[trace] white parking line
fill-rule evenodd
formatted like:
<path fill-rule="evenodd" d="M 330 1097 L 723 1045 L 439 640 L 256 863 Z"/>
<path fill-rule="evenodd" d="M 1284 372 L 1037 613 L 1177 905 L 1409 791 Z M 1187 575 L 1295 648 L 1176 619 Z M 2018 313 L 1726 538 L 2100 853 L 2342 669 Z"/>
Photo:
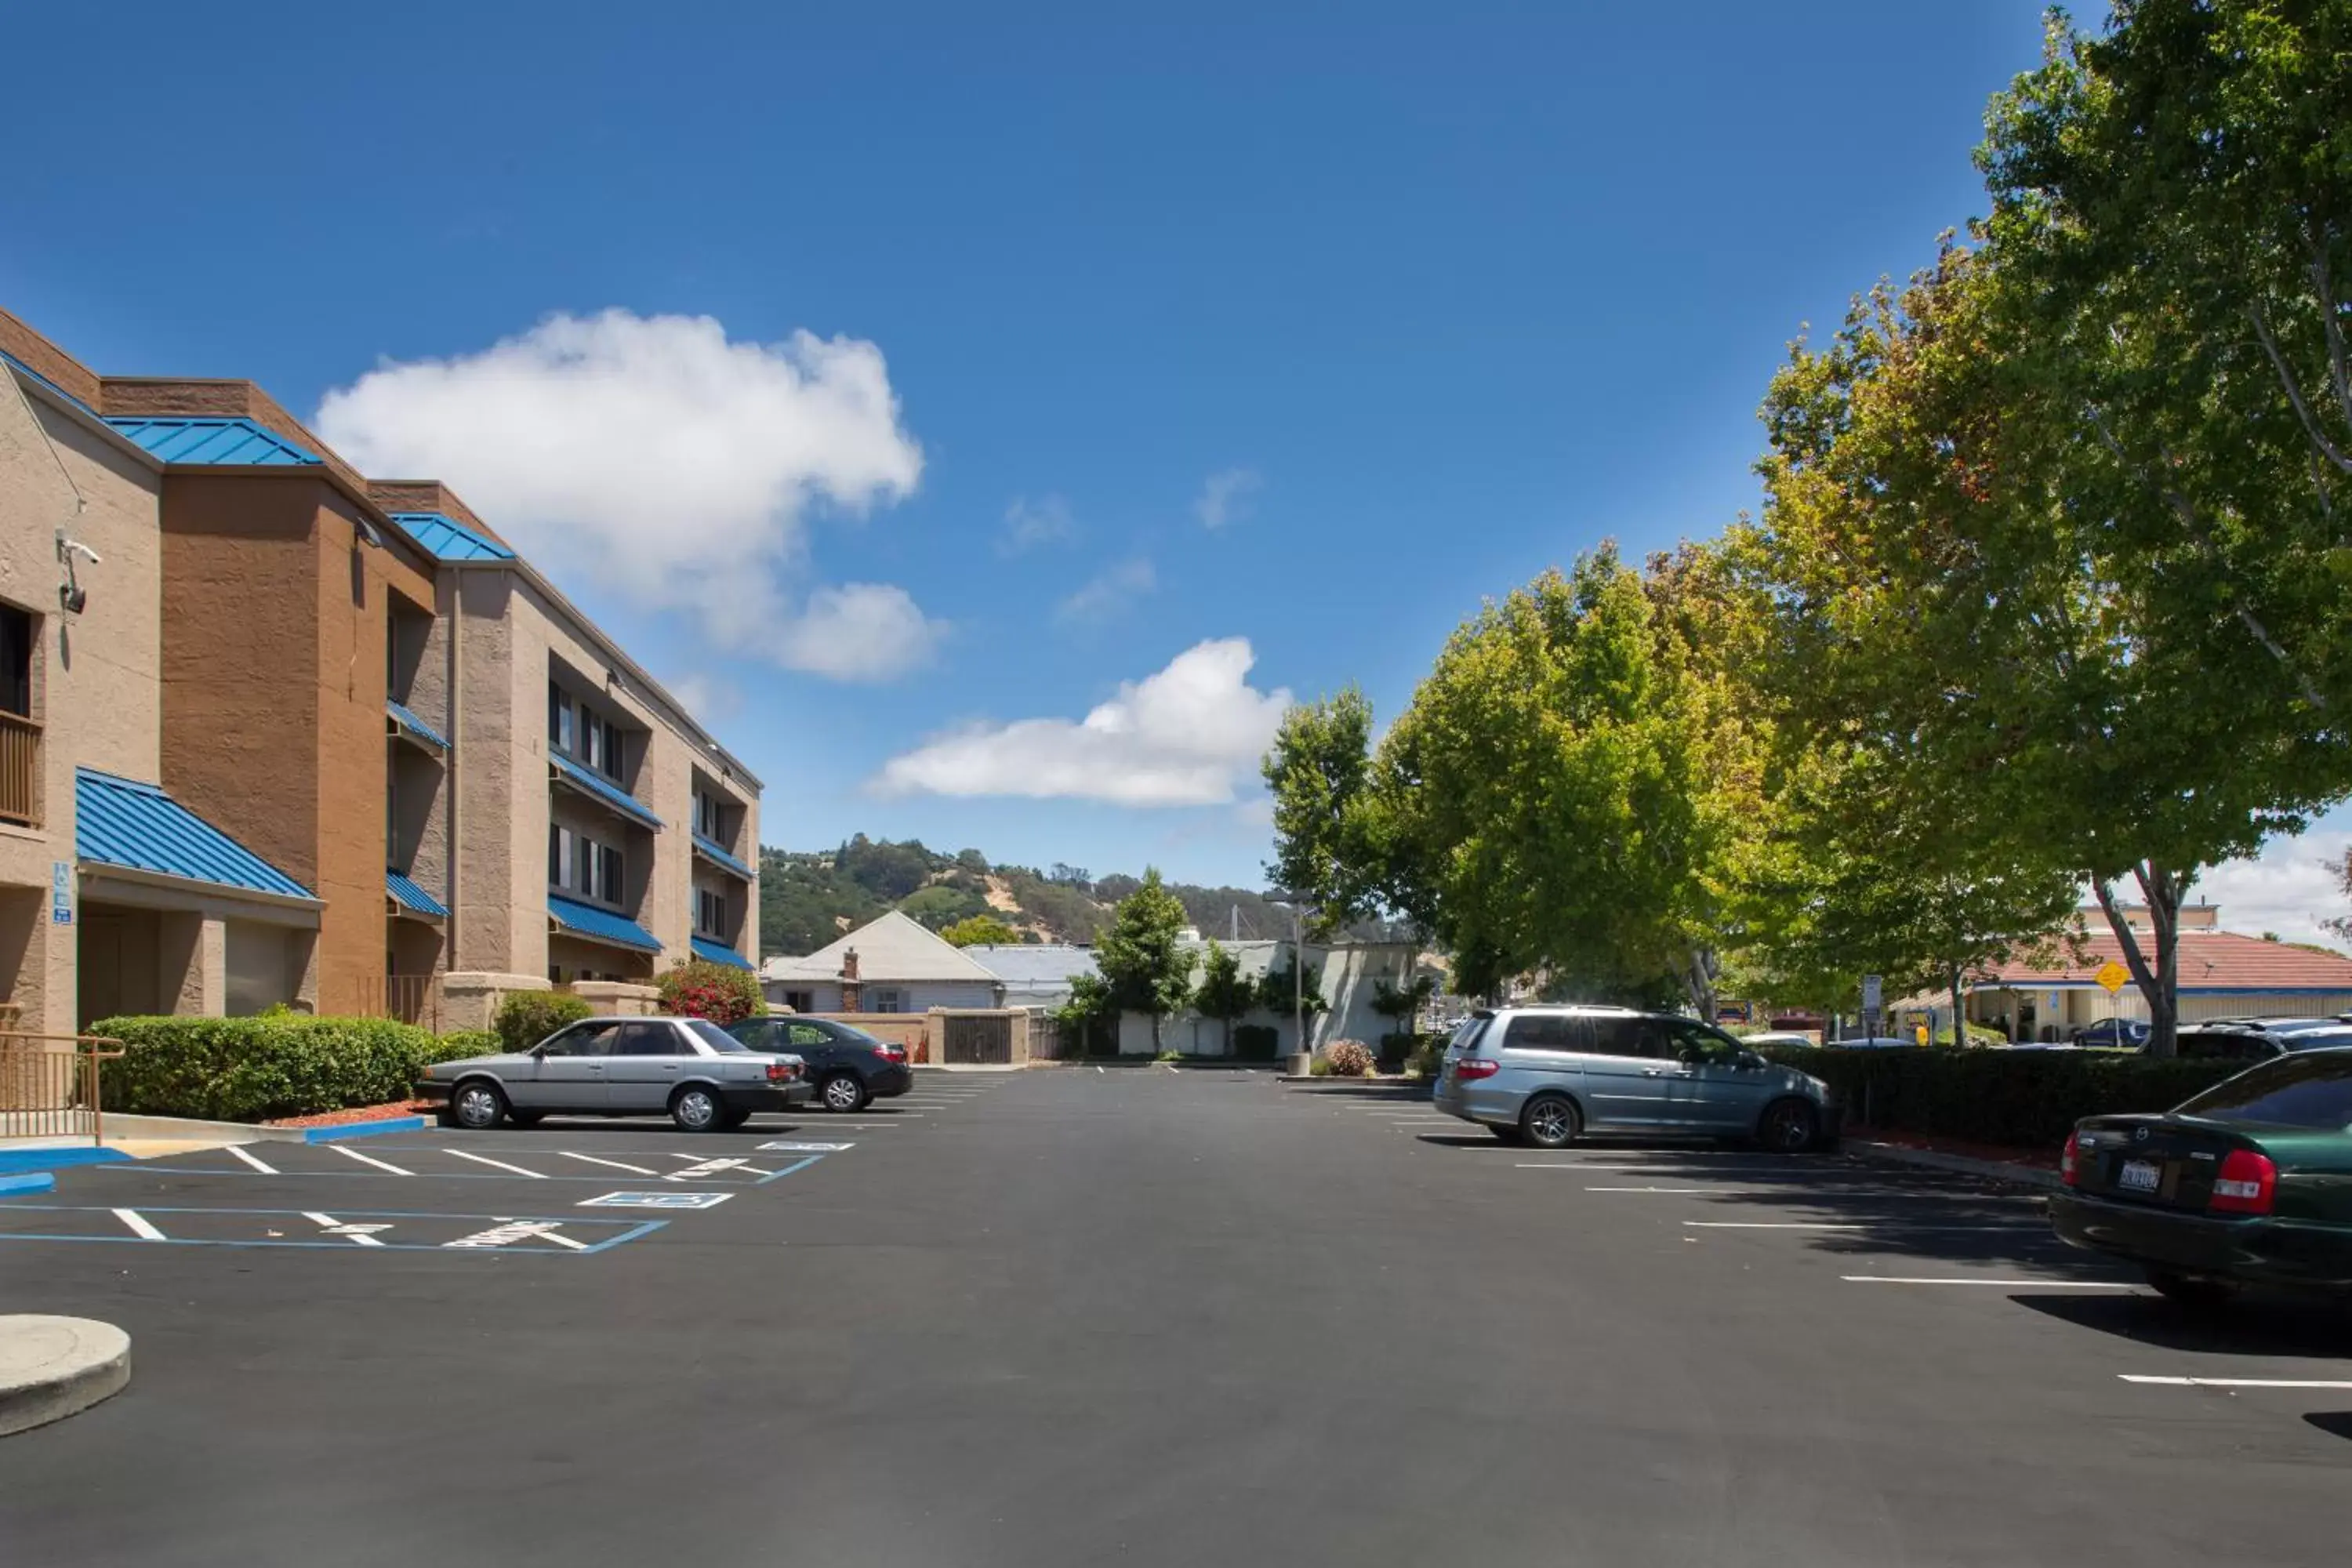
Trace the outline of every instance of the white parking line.
<path fill-rule="evenodd" d="M 2006 1289 L 2057 1289 L 2132 1291 L 2142 1288 L 2132 1283 L 2046 1279 L 1920 1277 L 1895 1277 L 1864 1275 L 1840 1276 L 1843 1282 L 1874 1283 L 1937 1287 L 1984 1287 Z"/>
<path fill-rule="evenodd" d="M 547 1179 L 543 1173 L 462 1151 L 451 1149 L 445 1151 L 454 1157 L 466 1159 L 533 1179 Z"/>
<path fill-rule="evenodd" d="M 563 1157 L 610 1167 L 645 1175 L 654 1175 L 657 1173 L 652 1169 L 625 1163 L 621 1162 L 577 1153 L 567 1151 L 556 1151 Z"/>
<path fill-rule="evenodd" d="M 331 1215 L 305 1210 L 303 1216 L 316 1224 L 330 1234 L 346 1236 L 354 1245 L 381 1247 L 383 1244 L 372 1231 L 389 1226 L 349 1226 Z"/>
<path fill-rule="evenodd" d="M 2238 1387 L 2280 1389 L 2352 1390 L 2352 1381 L 2334 1380 L 2294 1380 L 2240 1378 L 2219 1378 L 2137 1374 L 2118 1374 L 2121 1380 L 2134 1384 L 2189 1387 Z"/>
<path fill-rule="evenodd" d="M 414 1173 L 352 1149 L 341 1143 L 331 1143 L 327 1146 L 337 1152 L 355 1161 L 375 1167 L 393 1174 L 400 1176 L 414 1176 Z"/>
<path fill-rule="evenodd" d="M 227 1145 L 226 1152 L 258 1173 L 266 1174 L 278 1174 L 278 1171 L 246 1152 L 243 1148 L 234 1145 Z"/>
<path fill-rule="evenodd" d="M 111 1212 L 133 1232 L 143 1239 L 153 1241 L 162 1241 L 167 1239 L 163 1233 L 136 1211 L 124 1208 L 117 1208 Z"/>
<path fill-rule="evenodd" d="M 1100 1065 L 1097 1065 L 1095 1070 L 1099 1074 L 1104 1073 L 1106 1069 Z"/>

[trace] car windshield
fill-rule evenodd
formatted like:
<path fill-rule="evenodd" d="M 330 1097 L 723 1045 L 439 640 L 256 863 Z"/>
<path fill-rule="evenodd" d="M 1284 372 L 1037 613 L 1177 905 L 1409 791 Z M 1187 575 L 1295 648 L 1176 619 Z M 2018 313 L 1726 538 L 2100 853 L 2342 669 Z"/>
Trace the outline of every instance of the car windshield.
<path fill-rule="evenodd" d="M 2352 1027 L 2337 1026 L 2329 1027 L 2294 1031 L 2284 1036 L 2281 1043 L 2292 1050 L 2305 1051 L 2342 1047 L 2352 1045 Z"/>
<path fill-rule="evenodd" d="M 2198 1095 L 2178 1108 L 2178 1115 L 2317 1130 L 2352 1129 L 2352 1050 L 2281 1058 L 2269 1061 Z"/>
<path fill-rule="evenodd" d="M 714 1050 L 734 1053 L 747 1052 L 751 1049 L 745 1044 L 717 1026 L 703 1018 L 688 1018 L 680 1020 L 685 1028 L 698 1039 Z"/>

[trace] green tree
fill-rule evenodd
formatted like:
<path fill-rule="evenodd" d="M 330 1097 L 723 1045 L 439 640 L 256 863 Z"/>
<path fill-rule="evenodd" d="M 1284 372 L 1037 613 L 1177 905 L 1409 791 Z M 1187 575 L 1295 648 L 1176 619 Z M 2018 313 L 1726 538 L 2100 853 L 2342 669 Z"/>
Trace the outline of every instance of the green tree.
<path fill-rule="evenodd" d="M 1780 615 L 1773 668 L 1820 742 L 1874 762 L 1875 789 L 1916 791 L 1925 805 L 1885 846 L 1939 876 L 2023 875 L 2020 890 L 2062 868 L 2090 881 L 2150 1009 L 2156 1054 L 2170 1054 L 2177 1007 L 2179 904 L 2200 868 L 2251 851 L 2340 790 L 2346 751 L 2286 668 L 2230 612 L 2231 586 L 2209 569 L 2203 542 L 2085 426 L 2113 344 L 2084 325 L 2069 339 L 1990 257 L 1948 245 L 1937 267 L 1903 289 L 1876 289 L 1822 352 L 1798 347 L 1768 398 L 1767 510 L 1757 533 Z M 2123 919 L 2117 888 L 2128 879 L 2150 911 L 2154 942 L 2146 949 Z"/>
<path fill-rule="evenodd" d="M 979 945 L 1017 944 L 1021 940 L 1020 931 L 992 915 L 976 914 L 942 928 L 940 933 L 942 939 L 959 948 Z"/>
<path fill-rule="evenodd" d="M 940 883 L 920 888 L 898 901 L 900 910 L 932 931 L 942 931 L 948 927 L 973 918 L 988 916 L 991 907 L 983 894 Z"/>
<path fill-rule="evenodd" d="M 1258 1001 L 1254 984 L 1241 975 L 1235 952 L 1211 938 L 1203 953 L 1201 977 L 1192 1001 L 1194 1008 L 1201 1016 L 1222 1023 L 1224 1055 L 1232 1055 L 1233 1024 L 1257 1006 Z"/>
<path fill-rule="evenodd" d="M 1157 868 L 1148 868 L 1141 887 L 1119 903 L 1096 945 L 1095 959 L 1114 1004 L 1120 1011 L 1146 1013 L 1151 1020 L 1153 1054 L 1160 1051 L 1161 1022 L 1165 1015 L 1182 1007 L 1189 994 L 1192 955 L 1178 941 L 1186 921 L 1182 904 L 1166 889 Z"/>
<path fill-rule="evenodd" d="M 1739 812 L 1727 808 L 1727 785 L 1744 781 L 1718 746 L 1727 716 L 1674 621 L 1675 585 L 1658 595 L 1606 545 L 1564 575 L 1549 573 L 1460 627 L 1381 745 L 1371 787 L 1391 888 L 1407 912 L 1426 923 L 1454 953 L 1463 990 L 1489 993 L 1507 975 L 1544 971 L 1564 993 L 1599 997 L 1649 994 L 1661 977 L 1674 976 L 1703 1008 L 1711 1008 L 1720 919 L 1717 892 Z"/>
<path fill-rule="evenodd" d="M 1276 887 L 1312 903 L 1320 924 L 1340 924 L 1370 913 L 1381 900 L 1381 878 L 1368 818 L 1372 709 L 1360 690 L 1351 686 L 1332 698 L 1288 709 L 1261 767 L 1272 798 L 1276 857 L 1265 868 Z"/>

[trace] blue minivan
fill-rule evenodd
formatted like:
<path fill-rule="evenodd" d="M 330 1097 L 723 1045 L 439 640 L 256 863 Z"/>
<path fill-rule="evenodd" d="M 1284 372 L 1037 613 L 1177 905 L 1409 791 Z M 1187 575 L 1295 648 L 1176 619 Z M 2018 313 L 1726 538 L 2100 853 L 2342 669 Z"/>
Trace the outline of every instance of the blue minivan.
<path fill-rule="evenodd" d="M 1486 1127 L 1503 1140 L 1556 1150 L 1589 1132 L 1741 1138 L 1790 1152 L 1833 1147 L 1839 1131 L 1840 1111 L 1826 1084 L 1804 1073 L 1770 1063 L 1715 1026 L 1684 1016 L 1599 1006 L 1542 1005 L 1476 1011 L 1457 1028 L 1447 1046 L 1433 1098 L 1439 1110 Z"/>

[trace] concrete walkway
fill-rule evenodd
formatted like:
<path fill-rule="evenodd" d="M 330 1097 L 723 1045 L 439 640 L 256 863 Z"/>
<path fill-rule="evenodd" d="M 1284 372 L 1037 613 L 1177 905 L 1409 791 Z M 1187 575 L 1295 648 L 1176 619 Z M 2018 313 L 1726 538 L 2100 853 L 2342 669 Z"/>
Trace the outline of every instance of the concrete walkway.
<path fill-rule="evenodd" d="M 0 1315 L 0 1436 L 19 1432 L 77 1414 L 121 1391 L 130 1380 L 130 1339 L 119 1327 L 91 1320 L 60 1316 Z"/>

